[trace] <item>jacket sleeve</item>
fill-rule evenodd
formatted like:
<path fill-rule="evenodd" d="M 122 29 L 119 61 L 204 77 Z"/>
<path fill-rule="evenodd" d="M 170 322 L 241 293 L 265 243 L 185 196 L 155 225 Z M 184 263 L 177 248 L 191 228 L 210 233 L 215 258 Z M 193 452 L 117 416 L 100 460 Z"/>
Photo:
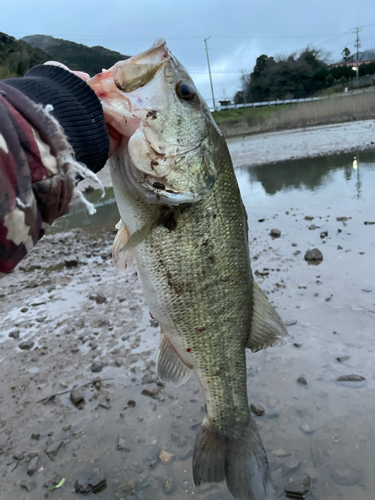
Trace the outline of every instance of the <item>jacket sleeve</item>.
<path fill-rule="evenodd" d="M 12 78 L 0 82 L 0 277 L 11 272 L 15 267 L 44 234 L 47 227 L 57 218 L 67 213 L 75 188 L 75 178 L 78 173 L 82 179 L 91 171 L 96 172 L 103 167 L 108 157 L 109 147 L 109 138 L 100 102 L 90 87 L 82 80 L 70 72 L 56 66 L 41 65 L 33 68 L 22 78 Z"/>
<path fill-rule="evenodd" d="M 0 275 L 10 273 L 17 264 L 43 235 L 46 228 L 56 218 L 67 213 L 74 189 L 74 179 L 69 173 L 69 163 L 74 160 L 72 150 L 57 122 L 42 107 L 37 105 L 17 90 L 0 82 Z"/>

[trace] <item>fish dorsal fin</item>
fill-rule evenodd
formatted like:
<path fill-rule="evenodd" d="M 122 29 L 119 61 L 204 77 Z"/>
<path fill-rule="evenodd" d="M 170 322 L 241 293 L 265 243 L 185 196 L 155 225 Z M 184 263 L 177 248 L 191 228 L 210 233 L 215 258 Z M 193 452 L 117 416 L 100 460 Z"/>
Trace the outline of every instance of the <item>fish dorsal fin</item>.
<path fill-rule="evenodd" d="M 285 338 L 289 335 L 284 324 L 279 315 L 274 308 L 269 302 L 265 294 L 253 280 L 253 313 L 249 339 L 246 347 L 250 349 L 254 352 L 272 346 L 285 343 Z"/>
<path fill-rule="evenodd" d="M 157 374 L 161 381 L 171 383 L 175 386 L 179 386 L 185 383 L 191 375 L 191 369 L 185 365 L 171 343 L 166 337 L 163 331 L 161 331 L 161 337 L 158 354 L 156 368 L 157 366 Z"/>
<path fill-rule="evenodd" d="M 135 248 L 128 248 L 127 244 L 130 238 L 130 234 L 127 228 L 121 220 L 115 226 L 118 231 L 115 237 L 112 247 L 112 256 L 113 262 L 118 272 L 124 274 L 134 265 L 135 261 Z"/>

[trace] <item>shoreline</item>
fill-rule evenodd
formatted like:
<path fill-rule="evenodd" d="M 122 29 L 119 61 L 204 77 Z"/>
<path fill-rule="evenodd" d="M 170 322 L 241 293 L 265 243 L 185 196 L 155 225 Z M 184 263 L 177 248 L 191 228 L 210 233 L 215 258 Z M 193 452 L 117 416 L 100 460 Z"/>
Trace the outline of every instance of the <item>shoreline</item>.
<path fill-rule="evenodd" d="M 369 150 L 375 150 L 375 119 L 293 129 L 242 136 L 226 139 L 232 159 L 234 168 L 257 166 L 272 163 L 337 154 Z M 104 187 L 111 187 L 112 185 L 108 164 L 99 172 L 98 176 Z M 81 183 L 81 188 L 85 189 L 93 182 L 88 179 Z"/>

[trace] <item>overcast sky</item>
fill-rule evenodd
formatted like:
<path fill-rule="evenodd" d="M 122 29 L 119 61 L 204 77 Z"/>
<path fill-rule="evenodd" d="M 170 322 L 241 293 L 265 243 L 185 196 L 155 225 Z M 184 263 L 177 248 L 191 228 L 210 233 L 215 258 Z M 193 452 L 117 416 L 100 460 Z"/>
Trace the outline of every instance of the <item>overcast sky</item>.
<path fill-rule="evenodd" d="M 375 48 L 375 0 L 234 0 L 230 1 L 200 0 L 138 0 L 129 2 L 125 0 L 3 0 L 0 10 L 0 30 L 17 38 L 34 34 L 44 34 L 77 42 L 90 46 L 101 45 L 128 55 L 132 55 L 148 48 L 159 35 L 166 39 L 171 50 L 188 69 L 205 99 L 212 104 L 204 39 L 212 35 L 208 42 L 214 89 L 215 99 L 232 98 L 241 87 L 241 72 L 250 73 L 259 55 L 264 54 L 272 56 L 300 51 L 308 45 L 331 52 L 331 61 L 340 59 L 341 51 L 347 46 L 353 53 L 355 40 L 354 29 L 362 26 L 360 36 L 363 50 Z"/>

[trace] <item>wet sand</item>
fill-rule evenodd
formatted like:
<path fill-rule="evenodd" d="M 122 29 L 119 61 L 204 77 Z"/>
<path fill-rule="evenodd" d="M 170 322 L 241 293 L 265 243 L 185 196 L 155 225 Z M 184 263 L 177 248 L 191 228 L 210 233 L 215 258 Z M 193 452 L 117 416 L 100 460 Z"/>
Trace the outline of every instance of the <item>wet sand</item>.
<path fill-rule="evenodd" d="M 46 492 L 46 485 L 58 475 L 67 480 L 51 497 L 56 500 L 85 498 L 75 490 L 106 479 L 106 488 L 93 498 L 109 500 L 127 498 L 162 500 L 168 497 L 176 499 L 228 500 L 232 498 L 224 485 L 206 485 L 194 488 L 191 471 L 192 451 L 197 431 L 204 414 L 202 395 L 194 376 L 181 388 L 160 384 L 154 371 L 159 335 L 157 324 L 151 319 L 134 269 L 125 277 L 120 277 L 112 266 L 110 248 L 114 235 L 110 223 L 108 229 L 86 230 L 79 229 L 47 235 L 13 273 L 1 281 L 0 392 L 0 498 L 5 500 L 41 500 Z M 248 402 L 263 405 L 264 416 L 255 417 L 268 455 L 277 494 L 284 499 L 283 490 L 287 482 L 310 476 L 312 480 L 311 500 L 342 499 L 369 500 L 375 488 L 373 471 L 375 436 L 373 424 L 375 384 L 374 357 L 375 309 L 374 225 L 365 225 L 364 221 L 373 219 L 373 201 L 346 207 L 344 203 L 313 202 L 314 193 L 280 201 L 277 207 L 254 203 L 250 192 L 244 199 L 249 215 L 251 259 L 256 279 L 287 323 L 291 339 L 287 345 L 248 355 Z M 320 248 L 325 258 L 319 266 L 308 265 L 303 258 L 306 249 Z M 336 378 L 355 373 L 366 378 L 361 382 L 338 383 Z M 82 391 L 83 400 L 75 405 L 69 397 L 74 386 Z M 275 227 L 281 231 L 281 238 L 272 238 L 268 233 Z M 29 350 L 19 348 L 22 341 L 34 341 Z M 239 176 L 240 186 L 249 174 L 245 169 Z M 326 239 L 319 238 L 322 231 L 328 231 Z M 297 382 L 302 376 L 308 384 Z"/>

